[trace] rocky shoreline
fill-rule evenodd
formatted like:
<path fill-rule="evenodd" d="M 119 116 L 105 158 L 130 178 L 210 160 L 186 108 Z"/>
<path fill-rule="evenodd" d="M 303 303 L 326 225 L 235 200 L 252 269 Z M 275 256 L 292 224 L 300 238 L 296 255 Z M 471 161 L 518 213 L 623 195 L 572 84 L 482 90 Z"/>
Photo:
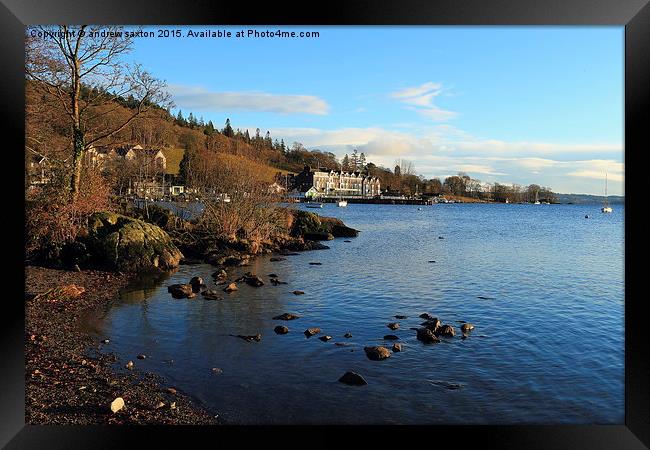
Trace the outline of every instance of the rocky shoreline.
<path fill-rule="evenodd" d="M 133 276 L 123 274 L 90 270 L 78 272 L 30 266 L 25 267 L 26 282 L 25 289 L 25 421 L 29 424 L 219 424 L 218 417 L 210 414 L 188 396 L 165 384 L 163 379 L 155 375 L 135 370 L 120 374 L 112 368 L 117 358 L 110 351 L 110 343 L 95 340 L 79 327 L 79 321 L 84 315 L 107 305 L 117 298 L 119 289 L 125 286 Z M 124 406 L 116 412 L 111 411 L 111 404 L 118 398 L 123 398 Z M 49 290 L 66 285 L 67 289 Z M 79 289 L 68 288 L 73 285 Z"/>

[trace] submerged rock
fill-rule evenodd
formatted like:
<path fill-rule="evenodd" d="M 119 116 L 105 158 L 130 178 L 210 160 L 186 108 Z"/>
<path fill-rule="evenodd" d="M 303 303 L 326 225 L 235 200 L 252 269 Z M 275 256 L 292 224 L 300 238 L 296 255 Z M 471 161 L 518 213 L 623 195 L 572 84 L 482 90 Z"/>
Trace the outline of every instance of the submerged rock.
<path fill-rule="evenodd" d="M 389 329 L 394 330 L 401 328 L 400 327 L 399 323 L 391 323 L 387 324 L 387 326 Z"/>
<path fill-rule="evenodd" d="M 273 320 L 294 320 L 300 318 L 301 316 L 295 314 L 289 313 L 283 313 L 283 314 L 273 317 Z"/>
<path fill-rule="evenodd" d="M 397 319 L 403 320 L 401 319 L 407 319 L 407 316 L 401 315 L 397 315 L 393 316 Z"/>
<path fill-rule="evenodd" d="M 474 329 L 475 328 L 473 324 L 469 323 L 465 323 L 461 326 L 461 330 L 464 334 L 465 333 Z"/>
<path fill-rule="evenodd" d="M 223 299 L 219 294 L 218 292 L 214 290 L 209 289 L 204 291 L 203 290 L 202 294 L 206 300 L 221 300 Z"/>
<path fill-rule="evenodd" d="M 344 337 L 347 338 L 351 338 L 353 337 L 352 333 L 348 332 L 344 334 Z"/>
<path fill-rule="evenodd" d="M 385 340 L 398 340 L 399 338 L 398 336 L 394 335 L 386 335 L 382 338 Z"/>
<path fill-rule="evenodd" d="M 328 335 L 324 335 L 326 336 L 320 336 L 318 339 L 324 342 L 326 342 L 332 339 L 332 337 Z"/>
<path fill-rule="evenodd" d="M 322 263 L 320 262 L 310 262 L 309 265 L 322 265 Z"/>
<path fill-rule="evenodd" d="M 317 334 L 321 332 L 321 329 L 317 327 L 311 327 L 313 328 L 309 328 L 303 332 L 308 337 L 310 337 Z"/>
<path fill-rule="evenodd" d="M 219 279 L 225 278 L 227 277 L 227 273 L 225 270 L 221 269 L 219 270 L 218 270 L 212 274 L 212 277 Z"/>
<path fill-rule="evenodd" d="M 431 320 L 436 319 L 436 318 L 432 316 L 428 313 L 423 313 L 418 316 L 421 318 L 427 320 Z"/>
<path fill-rule="evenodd" d="M 268 274 L 268 277 L 271 278 L 278 278 L 278 275 L 274 273 L 270 274 Z"/>
<path fill-rule="evenodd" d="M 273 278 L 270 280 L 271 284 L 275 285 L 275 286 L 283 284 L 287 284 L 288 283 L 284 281 L 280 281 L 280 280 L 276 278 Z"/>
<path fill-rule="evenodd" d="M 344 375 L 340 377 L 338 381 L 345 384 L 353 386 L 362 386 L 368 384 L 366 380 L 359 374 L 351 371 L 347 371 Z"/>
<path fill-rule="evenodd" d="M 368 359 L 377 361 L 385 359 L 390 357 L 391 353 L 388 349 L 382 346 L 372 346 L 368 347 L 364 347 L 364 350 Z"/>
<path fill-rule="evenodd" d="M 441 324 L 440 320 L 436 318 L 431 319 L 421 323 L 420 325 L 431 330 L 435 333 L 439 328 Z"/>
<path fill-rule="evenodd" d="M 296 290 L 292 292 L 295 295 L 302 295 L 306 293 L 304 291 Z"/>
<path fill-rule="evenodd" d="M 441 342 L 439 338 L 435 336 L 434 332 L 427 328 L 421 328 L 417 329 L 417 339 L 425 343 L 436 343 Z"/>
<path fill-rule="evenodd" d="M 172 297 L 179 299 L 184 298 L 190 298 L 194 295 L 192 286 L 189 284 L 174 284 L 169 286 L 168 287 L 168 292 L 172 294 Z"/>
<path fill-rule="evenodd" d="M 190 280 L 189 284 L 194 292 L 198 292 L 204 284 L 203 278 L 199 277 L 194 277 Z"/>
<path fill-rule="evenodd" d="M 399 343 L 394 343 L 392 347 L 392 351 L 395 352 L 401 352 L 402 350 L 402 345 Z"/>
<path fill-rule="evenodd" d="M 254 274 L 247 274 L 244 279 L 245 282 L 249 285 L 255 287 L 259 287 L 263 285 L 264 285 L 264 283 L 262 279 L 256 275 Z"/>
<path fill-rule="evenodd" d="M 277 262 L 286 260 L 286 258 L 282 257 L 274 257 L 270 258 L 270 261 L 273 262 Z"/>
<path fill-rule="evenodd" d="M 260 341 L 262 336 L 259 333 L 255 335 L 238 335 L 236 336 L 248 342 L 254 342 L 252 341 L 258 342 Z"/>
<path fill-rule="evenodd" d="M 288 327 L 281 325 L 279 325 L 274 328 L 274 332 L 277 334 L 287 334 L 289 331 Z"/>

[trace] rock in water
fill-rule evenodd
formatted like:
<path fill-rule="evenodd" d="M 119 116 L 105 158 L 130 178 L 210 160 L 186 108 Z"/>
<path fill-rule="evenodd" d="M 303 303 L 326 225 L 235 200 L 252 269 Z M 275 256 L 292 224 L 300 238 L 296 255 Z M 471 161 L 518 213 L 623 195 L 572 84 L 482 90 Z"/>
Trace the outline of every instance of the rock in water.
<path fill-rule="evenodd" d="M 140 355 L 137 355 L 137 359 L 143 360 L 146 359 L 146 355 L 142 354 L 138 354 Z"/>
<path fill-rule="evenodd" d="M 204 282 L 202 278 L 200 277 L 194 277 L 190 280 L 189 284 L 192 288 L 193 291 L 196 292 L 200 291 L 201 286 L 203 286 Z"/>
<path fill-rule="evenodd" d="M 434 332 L 427 328 L 421 328 L 417 329 L 417 339 L 425 343 L 434 343 L 441 342 L 439 338 L 435 336 Z"/>
<path fill-rule="evenodd" d="M 402 351 L 402 347 L 400 343 L 394 343 L 392 347 L 392 351 L 395 352 L 400 352 Z"/>
<path fill-rule="evenodd" d="M 283 314 L 273 317 L 273 320 L 285 320 L 289 321 L 290 320 L 294 320 L 300 318 L 298 315 L 290 313 L 283 313 Z"/>
<path fill-rule="evenodd" d="M 432 316 L 428 313 L 423 313 L 419 315 L 419 317 L 426 320 L 431 320 L 436 318 Z"/>
<path fill-rule="evenodd" d="M 262 279 L 256 275 L 254 274 L 246 274 L 245 278 L 244 276 L 244 281 L 249 285 L 255 287 L 259 287 L 263 285 L 264 285 L 264 283 Z"/>
<path fill-rule="evenodd" d="M 400 325 L 397 323 L 391 323 L 387 324 L 387 326 L 389 329 L 394 330 L 399 329 Z"/>
<path fill-rule="evenodd" d="M 296 290 L 292 292 L 294 293 L 292 294 L 297 295 L 302 295 L 306 293 L 303 291 Z"/>
<path fill-rule="evenodd" d="M 252 341 L 258 342 L 260 341 L 262 336 L 259 333 L 255 335 L 238 335 L 236 336 L 248 342 L 254 342 Z"/>
<path fill-rule="evenodd" d="M 219 295 L 217 291 L 209 289 L 204 291 L 203 290 L 202 294 L 206 300 L 222 300 L 223 298 Z"/>
<path fill-rule="evenodd" d="M 348 332 L 344 334 L 344 337 L 347 338 L 352 338 L 353 334 L 352 336 L 352 333 Z"/>
<path fill-rule="evenodd" d="M 222 279 L 227 277 L 227 272 L 224 270 L 222 269 L 217 271 L 212 274 L 212 277 L 219 279 Z"/>
<path fill-rule="evenodd" d="M 189 284 L 174 284 L 169 286 L 168 287 L 168 292 L 172 294 L 172 297 L 179 299 L 184 298 L 190 298 L 194 294 L 192 286 Z"/>
<path fill-rule="evenodd" d="M 125 403 L 122 397 L 118 397 L 111 403 L 110 408 L 113 413 L 117 413 L 120 410 L 125 406 Z"/>
<path fill-rule="evenodd" d="M 322 263 L 320 262 L 310 262 L 309 265 L 322 265 Z"/>
<path fill-rule="evenodd" d="M 394 317 L 397 319 L 407 319 L 407 316 L 401 315 L 395 315 Z"/>
<path fill-rule="evenodd" d="M 347 371 L 344 375 L 340 377 L 338 381 L 345 384 L 353 386 L 362 386 L 368 384 L 366 380 L 359 374 L 351 371 Z"/>
<path fill-rule="evenodd" d="M 326 336 L 322 336 L 318 338 L 320 340 L 324 342 L 326 342 L 332 339 L 332 337 L 328 335 L 324 335 Z"/>
<path fill-rule="evenodd" d="M 150 269 L 171 270 L 178 266 L 183 256 L 179 249 L 173 244 L 168 234 L 158 226 L 133 218 L 109 212 L 93 213 L 88 220 L 88 235 L 82 238 L 91 256 L 97 263 L 106 265 L 120 271 L 138 271 Z"/>
<path fill-rule="evenodd" d="M 435 333 L 439 328 L 441 324 L 440 320 L 436 318 L 432 318 L 432 319 L 426 321 L 420 324 L 422 326 L 431 330 Z"/>
<path fill-rule="evenodd" d="M 238 290 L 236 283 L 231 283 L 223 289 L 225 292 L 230 293 Z"/>
<path fill-rule="evenodd" d="M 310 337 L 321 332 L 320 328 L 316 327 L 311 327 L 313 328 L 309 328 L 303 332 L 308 337 Z"/>
<path fill-rule="evenodd" d="M 475 328 L 473 324 L 469 323 L 465 323 L 461 326 L 461 330 L 464 334 L 465 333 L 474 329 Z"/>
<path fill-rule="evenodd" d="M 373 346 L 369 347 L 364 347 L 364 350 L 368 359 L 376 361 L 382 360 L 390 357 L 391 353 L 388 349 L 382 346 Z"/>
<path fill-rule="evenodd" d="M 133 370 L 134 365 L 133 361 L 128 361 L 125 367 L 130 370 Z"/>
<path fill-rule="evenodd" d="M 274 257 L 270 258 L 270 261 L 273 262 L 277 262 L 286 260 L 286 258 L 280 257 Z"/>
<path fill-rule="evenodd" d="M 399 337 L 395 335 L 386 335 L 382 338 L 385 340 L 399 340 Z"/>
<path fill-rule="evenodd" d="M 222 372 L 224 371 L 220 368 L 219 368 L 216 367 L 211 369 L 212 373 L 216 374 L 217 375 L 224 373 Z"/>
<path fill-rule="evenodd" d="M 277 334 L 287 334 L 289 331 L 288 327 L 280 325 L 274 328 L 274 332 Z"/>
<path fill-rule="evenodd" d="M 450 325 L 442 325 L 436 332 L 437 335 L 442 336 L 452 337 L 455 336 L 455 332 L 454 328 Z"/>

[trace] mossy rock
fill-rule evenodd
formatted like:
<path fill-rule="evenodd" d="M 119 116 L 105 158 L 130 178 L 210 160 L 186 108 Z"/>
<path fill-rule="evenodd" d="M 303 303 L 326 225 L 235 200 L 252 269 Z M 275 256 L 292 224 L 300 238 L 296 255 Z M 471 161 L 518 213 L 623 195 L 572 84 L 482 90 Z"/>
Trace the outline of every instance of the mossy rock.
<path fill-rule="evenodd" d="M 177 267 L 183 255 L 172 242 L 168 234 L 158 226 L 143 221 L 118 214 L 101 212 L 94 214 L 89 218 L 88 236 L 84 239 L 87 247 L 95 262 L 99 265 L 110 267 L 116 270 L 125 271 L 138 271 L 154 269 L 169 270 Z"/>

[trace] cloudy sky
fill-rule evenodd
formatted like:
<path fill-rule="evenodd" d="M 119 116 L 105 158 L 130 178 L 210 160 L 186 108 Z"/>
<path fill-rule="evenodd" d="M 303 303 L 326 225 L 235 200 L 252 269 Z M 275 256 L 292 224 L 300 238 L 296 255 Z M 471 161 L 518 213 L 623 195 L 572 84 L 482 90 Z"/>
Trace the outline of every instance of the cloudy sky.
<path fill-rule="evenodd" d="M 397 158 L 413 160 L 418 173 L 428 177 L 444 177 L 462 171 L 482 181 L 548 185 L 557 192 L 603 194 L 605 172 L 609 178 L 608 192 L 615 195 L 623 193 L 624 28 L 614 27 L 280 27 L 284 31 L 319 31 L 318 38 L 139 38 L 130 57 L 167 82 L 177 107 L 187 116 L 190 111 L 221 128 L 228 116 L 235 128 L 269 130 L 274 138 L 301 142 L 307 147 L 331 151 L 340 157 L 356 148 L 377 164 L 392 168 Z M 250 27 L 227 27 L 233 33 Z M 256 27 L 261 31 L 279 27 Z M 198 32 L 206 27 L 191 27 Z"/>

